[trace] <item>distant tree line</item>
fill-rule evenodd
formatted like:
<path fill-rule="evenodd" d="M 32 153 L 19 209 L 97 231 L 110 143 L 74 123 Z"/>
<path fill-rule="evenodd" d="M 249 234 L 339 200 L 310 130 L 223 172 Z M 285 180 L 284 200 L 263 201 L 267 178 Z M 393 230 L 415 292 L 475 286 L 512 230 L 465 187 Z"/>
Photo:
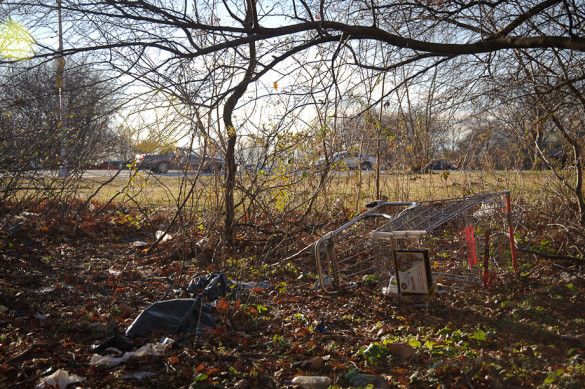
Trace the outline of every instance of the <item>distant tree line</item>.
<path fill-rule="evenodd" d="M 69 169 L 77 170 L 87 168 L 90 164 L 118 153 L 121 145 L 124 141 L 122 134 L 118 132 L 112 120 L 118 109 L 119 104 L 115 82 L 107 79 L 104 73 L 87 64 L 71 64 L 66 68 L 63 96 L 63 124 L 59 125 L 59 109 L 54 67 L 46 62 L 33 67 L 16 65 L 3 69 L 1 76 L 0 93 L 3 97 L 0 101 L 0 168 L 7 170 L 55 169 L 65 163 Z"/>

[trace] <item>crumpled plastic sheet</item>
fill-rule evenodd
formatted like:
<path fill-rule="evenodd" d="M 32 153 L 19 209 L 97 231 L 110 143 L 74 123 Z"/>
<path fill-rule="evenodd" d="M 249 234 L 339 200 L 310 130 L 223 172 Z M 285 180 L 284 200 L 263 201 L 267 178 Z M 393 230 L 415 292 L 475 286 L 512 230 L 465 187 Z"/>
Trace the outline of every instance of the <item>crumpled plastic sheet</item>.
<path fill-rule="evenodd" d="M 42 378 L 40 382 L 36 385 L 36 389 L 53 388 L 67 388 L 68 385 L 82 382 L 86 379 L 77 375 L 68 373 L 67 370 L 59 369 L 50 375 Z"/>
<path fill-rule="evenodd" d="M 131 351 L 136 347 L 135 343 L 126 337 L 121 335 L 115 335 L 98 345 L 92 346 L 92 350 L 96 353 L 101 353 L 109 349 L 116 349 L 122 352 L 126 352 Z"/>
<path fill-rule="evenodd" d="M 149 343 L 132 352 L 127 352 L 118 357 L 110 355 L 105 355 L 93 354 L 90 361 L 90 365 L 97 366 L 105 366 L 112 367 L 120 364 L 131 358 L 137 358 L 149 355 L 155 355 L 153 356 L 163 355 L 167 349 L 171 347 L 174 342 L 171 338 L 165 338 L 156 344 L 152 343 Z M 65 386 L 60 386 L 64 388 Z"/>
<path fill-rule="evenodd" d="M 213 309 L 209 304 L 204 304 L 201 295 L 193 299 L 176 299 L 156 302 L 144 310 L 140 314 L 127 329 L 125 334 L 129 337 L 144 336 L 154 331 L 161 330 L 165 330 L 172 333 L 183 333 L 202 332 L 215 325 L 215 319 L 212 314 Z"/>
<path fill-rule="evenodd" d="M 210 300 L 215 300 L 227 294 L 232 283 L 223 273 L 218 273 L 214 272 L 207 275 L 195 277 L 190 283 L 187 288 L 190 293 L 196 295 L 202 293 Z"/>
<path fill-rule="evenodd" d="M 196 294 L 196 298 L 184 299 L 177 299 L 155 302 L 143 311 L 127 329 L 125 334 L 129 337 L 144 336 L 154 331 L 161 330 L 176 333 L 194 333 L 198 335 L 215 326 L 215 319 L 213 315 L 213 308 L 210 304 L 204 303 L 204 298 L 208 300 L 215 300 L 227 294 L 231 283 L 223 273 L 210 273 L 209 275 L 196 277 L 192 280 L 187 289 L 192 294 Z"/>
<path fill-rule="evenodd" d="M 270 282 L 247 282 L 233 283 L 222 273 L 213 273 L 193 278 L 186 289 L 194 298 L 175 299 L 155 302 L 143 311 L 139 315 L 127 329 L 125 335 L 129 337 L 144 336 L 154 331 L 161 330 L 173 333 L 184 333 L 200 335 L 215 326 L 214 309 L 212 305 L 208 303 L 225 296 L 231 291 L 236 294 L 245 293 L 254 288 L 270 288 Z"/>

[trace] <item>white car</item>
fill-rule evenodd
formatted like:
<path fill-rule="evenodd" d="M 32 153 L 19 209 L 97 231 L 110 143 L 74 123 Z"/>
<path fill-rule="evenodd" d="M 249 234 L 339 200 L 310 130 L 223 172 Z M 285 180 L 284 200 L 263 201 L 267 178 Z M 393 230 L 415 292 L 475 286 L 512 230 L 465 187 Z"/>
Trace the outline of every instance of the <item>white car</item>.
<path fill-rule="evenodd" d="M 347 168 L 351 170 L 361 169 L 362 170 L 372 170 L 375 165 L 376 159 L 372 156 L 365 154 L 360 154 L 357 152 L 343 151 L 335 153 L 330 157 L 329 161 L 333 167 Z M 317 166 L 323 167 L 325 164 L 325 160 L 326 159 L 322 158 L 317 161 Z"/>

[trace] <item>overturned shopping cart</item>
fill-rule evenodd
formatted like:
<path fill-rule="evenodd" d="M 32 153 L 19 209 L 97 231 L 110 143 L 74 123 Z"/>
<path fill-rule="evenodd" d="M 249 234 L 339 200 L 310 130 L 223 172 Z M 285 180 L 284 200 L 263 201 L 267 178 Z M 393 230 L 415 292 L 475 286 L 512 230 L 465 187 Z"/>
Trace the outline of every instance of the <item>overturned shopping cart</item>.
<path fill-rule="evenodd" d="M 396 253 L 411 250 L 418 252 L 427 251 L 435 277 L 456 279 L 481 284 L 488 287 L 507 273 L 519 271 L 514 236 L 509 192 L 497 192 L 451 199 L 417 202 L 373 202 L 370 208 L 336 229 L 322 236 L 313 246 L 313 254 L 320 285 L 324 291 L 331 292 L 343 284 L 371 275 L 390 277 L 396 270 Z"/>

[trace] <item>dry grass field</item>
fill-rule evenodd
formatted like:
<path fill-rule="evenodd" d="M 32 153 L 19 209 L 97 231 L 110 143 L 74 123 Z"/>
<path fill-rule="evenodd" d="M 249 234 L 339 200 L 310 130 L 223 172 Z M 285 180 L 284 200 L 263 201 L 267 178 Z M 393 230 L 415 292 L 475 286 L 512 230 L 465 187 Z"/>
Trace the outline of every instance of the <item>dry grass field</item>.
<path fill-rule="evenodd" d="M 545 171 L 466 171 L 438 172 L 426 174 L 396 173 L 386 171 L 381 173 L 380 184 L 382 194 L 392 201 L 412 200 L 417 201 L 457 197 L 475 193 L 511 190 L 513 198 L 527 200 L 558 195 L 562 189 L 551 172 Z M 115 202 L 135 201 L 145 207 L 174 207 L 187 188 L 193 183 L 194 177 L 190 175 L 153 175 L 146 172 L 140 172 L 132 179 L 126 176 L 117 178 L 103 187 L 95 197 L 96 201 L 105 202 L 115 196 Z M 375 199 L 375 171 L 361 172 L 361 186 L 359 171 L 335 172 L 327 183 L 326 187 L 320 198 L 319 205 L 326 208 L 335 204 L 353 208 L 359 193 L 360 207 L 366 202 Z M 281 174 L 267 175 L 261 174 L 255 183 L 251 184 L 253 178 L 247 174 L 239 177 L 243 185 L 267 186 L 266 191 L 277 189 L 282 192 L 290 192 L 287 196 L 291 201 L 302 203 L 313 193 L 318 184 L 319 176 L 314 174 L 279 175 Z M 197 177 L 195 193 L 201 206 L 221 204 L 223 197 L 222 177 L 212 176 Z M 86 198 L 110 177 L 83 178 L 79 187 L 79 198 Z"/>

